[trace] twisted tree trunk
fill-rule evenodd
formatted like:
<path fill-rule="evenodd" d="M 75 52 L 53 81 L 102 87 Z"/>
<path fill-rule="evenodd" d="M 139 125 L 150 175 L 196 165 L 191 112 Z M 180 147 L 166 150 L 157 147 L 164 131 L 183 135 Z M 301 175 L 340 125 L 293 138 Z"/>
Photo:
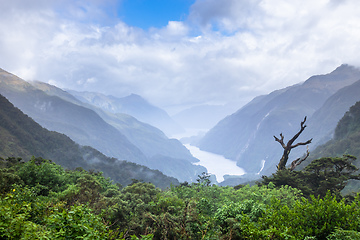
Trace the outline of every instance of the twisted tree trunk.
<path fill-rule="evenodd" d="M 283 155 L 278 164 L 277 167 L 278 170 L 282 170 L 286 168 L 286 165 L 288 161 L 290 152 L 291 150 L 292 149 L 301 145 L 306 145 L 310 143 L 311 143 L 312 139 L 309 140 L 305 142 L 300 142 L 296 144 L 292 145 L 295 141 L 300 135 L 304 130 L 306 127 L 305 123 L 306 121 L 306 116 L 303 121 L 301 123 L 301 128 L 298 133 L 293 136 L 294 137 L 290 139 L 286 145 L 284 142 L 284 137 L 281 132 L 280 135 L 280 139 L 275 136 L 274 135 L 275 141 L 279 142 L 284 149 Z M 307 149 L 307 153 L 305 157 L 306 158 L 301 159 L 299 158 L 292 162 L 290 169 L 291 171 L 302 162 L 309 156 L 309 152 Z"/>

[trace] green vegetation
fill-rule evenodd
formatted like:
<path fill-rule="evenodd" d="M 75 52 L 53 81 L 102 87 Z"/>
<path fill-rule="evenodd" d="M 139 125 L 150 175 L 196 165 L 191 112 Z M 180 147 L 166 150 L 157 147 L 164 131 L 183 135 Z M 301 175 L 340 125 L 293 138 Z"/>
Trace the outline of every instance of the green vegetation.
<path fill-rule="evenodd" d="M 360 180 L 360 175 L 355 174 L 358 168 L 352 164 L 357 159 L 354 157 L 349 155 L 345 155 L 342 157 L 338 157 L 332 158 L 328 157 L 317 159 L 313 161 L 301 171 L 293 171 L 286 169 L 278 171 L 270 177 L 263 176 L 263 180 L 260 184 L 265 185 L 271 182 L 277 186 L 288 185 L 301 190 L 305 197 L 309 197 L 311 195 L 324 197 L 328 192 L 337 196 L 340 196 L 342 191 L 350 179 Z"/>
<path fill-rule="evenodd" d="M 296 169 L 298 170 L 303 169 L 312 162 L 316 159 L 323 158 L 324 156 L 332 158 L 338 158 L 344 155 L 350 155 L 354 156 L 359 160 L 353 161 L 354 166 L 360 167 L 360 106 L 360 102 L 355 103 L 349 110 L 338 123 L 334 133 L 334 138 L 323 145 L 319 146 L 311 152 L 310 156 Z M 348 194 L 354 191 L 358 191 L 360 187 L 360 181 L 350 181 L 343 190 L 341 194 Z"/>
<path fill-rule="evenodd" d="M 73 170 L 66 170 L 51 161 L 33 157 L 27 162 L 14 158 L 0 159 L 0 239 L 7 239 L 330 239 L 359 239 L 360 231 L 360 196 L 344 198 L 337 194 L 339 184 L 324 184 L 327 189 L 311 188 L 315 195 L 304 196 L 303 191 L 275 181 L 279 176 L 274 175 L 272 180 L 253 186 L 222 187 L 211 184 L 208 174 L 199 175 L 198 181 L 192 184 L 186 183 L 163 190 L 157 188 L 152 184 L 135 180 L 126 187 L 113 183 L 100 172 L 86 171 L 80 168 Z M 326 166 L 327 171 L 338 163 L 340 159 L 318 159 L 313 166 Z M 353 158 L 347 156 L 340 160 L 350 163 Z M 292 181 L 292 177 L 288 177 L 288 182 Z M 280 176 L 285 182 L 285 176 Z M 352 165 L 346 168 L 353 169 Z M 327 176 L 332 174 L 330 170 Z"/>
<path fill-rule="evenodd" d="M 360 102 L 355 103 L 349 110 L 338 123 L 334 134 L 334 138 L 325 144 L 316 148 L 311 154 L 307 161 L 304 161 L 305 165 L 310 163 L 313 159 L 319 158 L 323 156 L 334 157 L 338 157 L 344 154 L 350 154 L 360 159 Z"/>

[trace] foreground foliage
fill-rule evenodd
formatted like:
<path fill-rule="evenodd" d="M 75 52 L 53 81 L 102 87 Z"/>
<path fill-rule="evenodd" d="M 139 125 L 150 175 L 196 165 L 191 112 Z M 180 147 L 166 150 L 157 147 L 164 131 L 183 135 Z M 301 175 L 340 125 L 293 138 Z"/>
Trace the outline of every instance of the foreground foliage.
<path fill-rule="evenodd" d="M 219 187 L 211 184 L 206 174 L 199 177 L 199 182 L 190 184 L 184 183 L 179 186 L 174 186 L 164 191 L 157 188 L 152 184 L 136 181 L 125 187 L 114 184 L 100 173 L 79 169 L 68 171 L 50 161 L 39 158 L 33 158 L 26 163 L 14 158 L 0 159 L 0 239 L 7 239 L 330 239 L 360 239 L 360 199 L 358 195 L 351 201 L 346 200 L 328 190 L 324 195 L 304 197 L 301 191 L 288 185 L 278 186 L 272 182 L 262 186 Z"/>
<path fill-rule="evenodd" d="M 349 180 L 360 180 L 360 175 L 356 173 L 359 169 L 352 163 L 357 159 L 354 157 L 349 155 L 345 155 L 342 157 L 332 157 L 334 158 L 326 157 L 317 159 L 313 161 L 301 171 L 292 171 L 285 169 L 277 172 L 270 177 L 263 176 L 263 182 L 260 184 L 267 184 L 271 182 L 278 186 L 289 185 L 302 191 L 305 197 L 309 197 L 312 195 L 324 197 L 328 191 L 340 197 L 342 191 L 345 187 Z"/>

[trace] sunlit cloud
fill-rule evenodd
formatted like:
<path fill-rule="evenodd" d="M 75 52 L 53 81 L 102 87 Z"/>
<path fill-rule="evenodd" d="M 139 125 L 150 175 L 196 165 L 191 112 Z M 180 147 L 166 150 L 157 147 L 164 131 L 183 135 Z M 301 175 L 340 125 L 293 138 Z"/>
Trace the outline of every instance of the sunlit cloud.
<path fill-rule="evenodd" d="M 169 21 L 166 26 L 144 30 L 135 26 L 130 26 L 118 19 L 114 19 L 109 6 L 118 6 L 120 1 L 59 1 L 25 1 L 10 1 L 0 0 L 2 18 L 0 22 L 0 67 L 14 73 L 27 80 L 39 80 L 72 89 L 103 92 L 121 97 L 131 93 L 139 94 L 158 106 L 167 107 L 172 105 L 237 102 L 242 104 L 254 97 L 304 80 L 314 74 L 326 73 L 343 63 L 360 65 L 357 54 L 360 49 L 360 8 L 357 1 L 321 1 L 250 0 L 246 1 L 228 0 L 219 1 L 211 0 L 198 0 L 191 6 L 189 16 L 183 21 Z"/>

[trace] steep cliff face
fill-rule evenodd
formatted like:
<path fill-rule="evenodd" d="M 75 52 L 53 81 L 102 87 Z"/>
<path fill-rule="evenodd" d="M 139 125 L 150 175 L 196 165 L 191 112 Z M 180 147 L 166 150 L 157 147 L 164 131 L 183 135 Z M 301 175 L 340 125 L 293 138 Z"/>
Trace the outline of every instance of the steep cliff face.
<path fill-rule="evenodd" d="M 341 89 L 354 83 L 360 79 L 360 72 L 357 68 L 347 65 L 342 65 L 332 72 L 328 74 L 324 75 L 313 76 L 303 83 L 273 92 L 268 95 L 258 97 L 233 114 L 220 121 L 215 127 L 208 132 L 198 145 L 201 149 L 223 155 L 228 158 L 236 161 L 239 166 L 243 168 L 249 173 L 258 173 L 261 168 L 263 174 L 268 174 L 276 171 L 276 165 L 282 154 L 282 149 L 277 142 L 274 141 L 273 135 L 283 134 L 285 138 L 290 138 L 297 132 L 300 127 L 300 123 L 305 116 L 308 116 L 309 124 L 312 119 L 312 115 L 323 106 L 327 99 Z M 324 137 L 319 135 L 313 136 L 308 132 L 315 139 Z M 298 139 L 300 141 L 309 135 L 305 135 Z M 306 149 L 301 150 L 297 149 L 303 154 Z"/>

